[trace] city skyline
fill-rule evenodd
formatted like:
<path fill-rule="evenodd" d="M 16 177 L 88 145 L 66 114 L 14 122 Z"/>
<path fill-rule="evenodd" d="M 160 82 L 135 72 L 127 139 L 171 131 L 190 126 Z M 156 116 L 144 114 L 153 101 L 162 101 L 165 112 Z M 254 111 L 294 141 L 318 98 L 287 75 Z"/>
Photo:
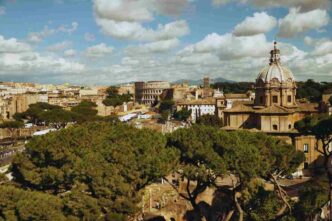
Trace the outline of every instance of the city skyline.
<path fill-rule="evenodd" d="M 212 78 L 223 78 L 236 81 L 253 81 L 262 67 L 268 64 L 269 52 L 272 48 L 274 39 L 278 41 L 278 46 L 281 50 L 281 62 L 291 69 L 298 81 L 312 78 L 318 81 L 330 81 L 332 76 L 332 46 L 330 16 L 331 18 L 330 4 L 328 0 L 307 1 L 287 0 L 277 2 L 270 0 L 265 1 L 257 0 L 214 0 L 210 1 L 194 0 L 172 0 L 168 1 L 154 0 L 131 1 L 127 0 L 44 0 L 40 1 L 4 0 L 0 2 L 0 78 L 4 81 L 24 81 L 45 83 L 102 84 L 115 84 L 136 81 L 160 80 L 175 81 L 181 79 L 200 79 L 206 75 Z"/>

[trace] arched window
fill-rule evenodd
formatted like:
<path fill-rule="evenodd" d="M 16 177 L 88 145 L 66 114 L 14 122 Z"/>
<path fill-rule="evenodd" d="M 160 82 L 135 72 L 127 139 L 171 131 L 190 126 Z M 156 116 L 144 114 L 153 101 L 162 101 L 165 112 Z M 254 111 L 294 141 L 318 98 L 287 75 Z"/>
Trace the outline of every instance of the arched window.
<path fill-rule="evenodd" d="M 278 125 L 274 124 L 273 126 L 273 130 L 278 130 Z"/>

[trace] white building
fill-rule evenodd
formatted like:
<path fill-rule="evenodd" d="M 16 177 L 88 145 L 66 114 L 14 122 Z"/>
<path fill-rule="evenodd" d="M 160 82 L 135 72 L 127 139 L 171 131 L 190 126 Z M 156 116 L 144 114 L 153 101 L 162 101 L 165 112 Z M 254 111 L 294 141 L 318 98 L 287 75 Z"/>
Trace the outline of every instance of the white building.
<path fill-rule="evenodd" d="M 216 100 L 212 98 L 207 98 L 209 99 L 202 99 L 194 100 L 179 102 L 177 105 L 177 109 L 178 111 L 184 108 L 187 110 L 191 110 L 191 120 L 194 124 L 196 122 L 197 118 L 198 118 L 203 115 L 216 115 Z"/>

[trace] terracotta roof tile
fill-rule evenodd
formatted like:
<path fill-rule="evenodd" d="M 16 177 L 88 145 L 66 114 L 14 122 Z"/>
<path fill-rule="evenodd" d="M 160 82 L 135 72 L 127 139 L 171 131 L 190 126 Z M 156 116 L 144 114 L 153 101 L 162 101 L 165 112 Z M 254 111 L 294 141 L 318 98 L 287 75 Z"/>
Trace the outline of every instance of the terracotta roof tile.
<path fill-rule="evenodd" d="M 214 98 L 208 98 L 204 99 L 190 100 L 186 100 L 180 101 L 179 100 L 178 105 L 198 105 L 203 104 L 203 105 L 205 104 L 212 105 L 216 104 L 216 99 Z"/>
<path fill-rule="evenodd" d="M 316 103 L 299 103 L 298 106 L 297 111 L 300 112 L 318 112 L 318 104 Z"/>
<path fill-rule="evenodd" d="M 234 103 L 232 108 L 228 109 L 227 108 L 224 112 L 240 113 L 245 112 L 249 112 L 251 113 L 255 111 L 253 108 L 252 104 L 242 103 Z"/>
<path fill-rule="evenodd" d="M 268 113 L 285 114 L 293 113 L 294 111 L 294 109 L 290 109 L 280 106 L 276 105 L 272 105 L 262 109 L 256 110 L 255 113 Z"/>

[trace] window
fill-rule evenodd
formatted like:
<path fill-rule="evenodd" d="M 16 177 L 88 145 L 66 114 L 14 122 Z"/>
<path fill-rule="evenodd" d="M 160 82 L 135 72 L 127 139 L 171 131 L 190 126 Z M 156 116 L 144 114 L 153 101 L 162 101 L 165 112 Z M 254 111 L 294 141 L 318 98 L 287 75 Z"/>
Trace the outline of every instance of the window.
<path fill-rule="evenodd" d="M 288 128 L 291 129 L 292 127 L 291 123 L 290 125 L 289 123 Z"/>
<path fill-rule="evenodd" d="M 304 162 L 304 169 L 308 169 L 309 165 L 308 162 Z"/>
<path fill-rule="evenodd" d="M 287 100 L 290 104 L 292 101 L 292 96 L 290 95 L 287 96 Z"/>
<path fill-rule="evenodd" d="M 278 130 L 278 127 L 275 123 L 273 126 L 273 130 Z"/>
<path fill-rule="evenodd" d="M 304 144 L 303 147 L 303 149 L 304 153 L 308 153 L 309 149 L 309 145 L 308 144 Z"/>
<path fill-rule="evenodd" d="M 273 96 L 273 103 L 278 103 L 278 96 Z"/>
<path fill-rule="evenodd" d="M 260 96 L 260 103 L 263 103 L 263 96 Z"/>

